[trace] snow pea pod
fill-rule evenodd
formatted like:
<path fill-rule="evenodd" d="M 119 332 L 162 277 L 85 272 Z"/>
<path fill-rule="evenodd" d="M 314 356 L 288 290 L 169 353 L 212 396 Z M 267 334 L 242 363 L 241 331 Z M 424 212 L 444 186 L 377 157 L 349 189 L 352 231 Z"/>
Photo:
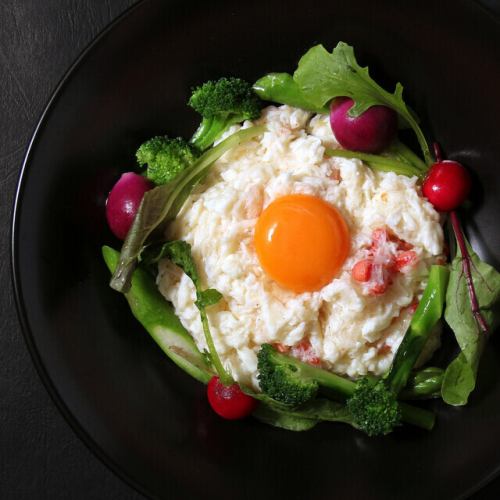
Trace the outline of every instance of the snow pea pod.
<path fill-rule="evenodd" d="M 329 110 L 328 107 L 318 107 L 308 101 L 304 96 L 300 88 L 291 75 L 287 73 L 269 73 L 255 82 L 253 88 L 259 97 L 264 100 L 288 105 L 317 113 L 328 114 Z"/>
<path fill-rule="evenodd" d="M 444 371 L 442 368 L 434 367 L 428 367 L 410 375 L 407 386 L 400 392 L 400 399 L 410 400 L 421 399 L 428 399 L 440 397 L 441 393 L 441 388 L 444 376 Z"/>
<path fill-rule="evenodd" d="M 184 328 L 174 312 L 172 307 L 159 292 L 152 276 L 145 269 L 137 268 L 133 272 L 130 290 L 124 294 L 133 314 L 169 358 L 178 366 L 190 375 L 203 383 L 207 383 L 213 375 L 202 354 L 197 347 L 188 331 Z M 109 246 L 102 246 L 102 255 L 109 270 L 112 274 L 118 264 L 120 254 Z"/>
<path fill-rule="evenodd" d="M 433 265 L 430 270 L 428 282 L 418 306 L 412 319 L 410 325 L 396 354 L 391 369 L 386 378 L 387 385 L 397 394 L 405 387 L 412 370 L 433 328 L 442 316 L 449 274 L 449 269 L 445 266 Z"/>

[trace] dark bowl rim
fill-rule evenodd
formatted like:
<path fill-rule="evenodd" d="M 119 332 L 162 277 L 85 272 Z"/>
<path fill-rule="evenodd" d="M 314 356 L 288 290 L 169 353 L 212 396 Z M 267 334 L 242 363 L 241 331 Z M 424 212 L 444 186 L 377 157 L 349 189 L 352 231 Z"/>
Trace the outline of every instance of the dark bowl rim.
<path fill-rule="evenodd" d="M 42 112 L 31 135 L 24 157 L 18 178 L 11 214 L 10 235 L 10 260 L 11 282 L 13 290 L 17 315 L 25 342 L 37 373 L 56 407 L 79 439 L 84 443 L 91 453 L 95 456 L 112 472 L 137 492 L 147 497 L 154 498 L 143 485 L 131 478 L 104 450 L 90 435 L 64 402 L 48 372 L 36 346 L 33 334 L 28 322 L 21 284 L 18 254 L 19 212 L 22 204 L 24 187 L 34 151 L 40 135 L 53 108 L 64 89 L 71 80 L 76 70 L 85 60 L 88 54 L 119 24 L 147 0 L 138 0 L 130 6 L 100 31 L 80 53 L 63 75 L 56 86 Z"/>
<path fill-rule="evenodd" d="M 36 347 L 34 337 L 27 319 L 26 309 L 23 298 L 17 252 L 18 245 L 19 219 L 19 212 L 22 202 L 24 186 L 36 144 L 50 114 L 64 88 L 71 80 L 74 73 L 85 60 L 89 53 L 119 24 L 135 12 L 134 11 L 149 0 L 136 0 L 133 4 L 127 8 L 97 34 L 79 54 L 60 79 L 44 107 L 31 135 L 22 163 L 17 182 L 11 213 L 10 236 L 10 259 L 11 283 L 14 294 L 15 306 L 23 337 L 38 375 L 48 393 L 56 407 L 76 435 L 85 445 L 91 453 L 95 456 L 112 472 L 129 486 L 142 495 L 149 498 L 156 498 L 142 484 L 135 480 L 116 463 L 90 435 L 68 407 L 59 393 L 46 368 Z M 457 497 L 460 500 L 465 500 L 479 491 L 496 478 L 500 477 L 500 462 L 495 470 Z M 475 7 L 491 20 L 500 24 L 500 15 L 487 8 L 478 0 L 470 0 Z"/>

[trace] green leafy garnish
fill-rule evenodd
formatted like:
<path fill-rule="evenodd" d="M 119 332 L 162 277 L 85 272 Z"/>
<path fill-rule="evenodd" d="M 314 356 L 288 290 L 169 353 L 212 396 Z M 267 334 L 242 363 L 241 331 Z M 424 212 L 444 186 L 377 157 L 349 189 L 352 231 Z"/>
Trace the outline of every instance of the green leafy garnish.
<path fill-rule="evenodd" d="M 198 272 L 191 251 L 191 247 L 187 242 L 178 240 L 164 244 L 164 249 L 165 253 L 172 262 L 182 269 L 185 273 L 192 281 L 195 287 L 197 299 L 195 303 L 199 311 L 206 342 L 208 347 L 211 361 L 220 378 L 221 382 L 225 385 L 229 385 L 233 382 L 232 377 L 228 374 L 224 368 L 215 348 L 212 336 L 210 331 L 206 308 L 219 302 L 222 298 L 221 293 L 214 289 L 207 289 L 203 290 L 201 284 Z"/>
<path fill-rule="evenodd" d="M 294 79 L 299 86 L 305 99 L 317 107 L 323 107 L 334 98 L 343 96 L 352 98 L 356 103 L 349 110 L 350 116 L 358 116 L 372 106 L 377 105 L 385 105 L 394 110 L 415 132 L 427 164 L 433 163 L 427 143 L 414 115 L 403 100 L 403 86 L 398 82 L 394 93 L 389 93 L 380 86 L 370 77 L 368 69 L 360 66 L 356 60 L 353 48 L 344 42 L 339 42 L 331 54 L 321 45 L 313 46 L 300 60 L 297 69 L 294 74 Z"/>
<path fill-rule="evenodd" d="M 259 135 L 266 129 L 262 126 L 254 126 L 234 133 L 216 146 L 208 150 L 189 167 L 185 169 L 171 181 L 146 192 L 122 248 L 118 265 L 110 281 L 111 288 L 123 293 L 129 290 L 131 277 L 139 255 L 147 239 L 156 229 L 175 218 L 193 189 L 207 174 L 212 164 L 226 152 L 234 147 Z"/>
<path fill-rule="evenodd" d="M 290 74 L 286 73 L 270 73 L 261 78 L 254 83 L 253 88 L 257 95 L 264 100 L 283 104 L 322 114 L 329 114 L 329 109 L 327 106 L 319 107 L 314 106 L 311 102 L 307 101 L 299 86 Z"/>
<path fill-rule="evenodd" d="M 471 392 L 474 390 L 480 357 L 487 338 L 471 305 L 470 292 L 467 276 L 464 270 L 464 260 L 459 245 L 456 255 L 451 264 L 451 273 L 446 298 L 445 320 L 453 331 L 461 350 L 459 354 L 446 369 L 441 391 L 443 400 L 450 405 L 465 405 Z M 470 271 L 473 284 L 481 318 L 491 328 L 493 321 L 493 308 L 500 298 L 500 274 L 491 266 L 480 259 L 467 242 L 465 242 L 470 262 Z"/>

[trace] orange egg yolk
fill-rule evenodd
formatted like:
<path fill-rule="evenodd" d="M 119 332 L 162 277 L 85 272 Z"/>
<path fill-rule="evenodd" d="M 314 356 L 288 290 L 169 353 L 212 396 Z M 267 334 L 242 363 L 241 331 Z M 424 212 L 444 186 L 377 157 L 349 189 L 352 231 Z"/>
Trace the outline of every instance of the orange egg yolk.
<path fill-rule="evenodd" d="M 261 214 L 256 224 L 254 241 L 256 252 L 262 267 L 267 275 L 283 287 L 297 293 L 317 291 L 327 284 L 337 275 L 349 252 L 350 240 L 348 227 L 340 213 L 331 205 L 319 198 L 307 195 L 294 194 L 281 197 L 272 202 Z"/>

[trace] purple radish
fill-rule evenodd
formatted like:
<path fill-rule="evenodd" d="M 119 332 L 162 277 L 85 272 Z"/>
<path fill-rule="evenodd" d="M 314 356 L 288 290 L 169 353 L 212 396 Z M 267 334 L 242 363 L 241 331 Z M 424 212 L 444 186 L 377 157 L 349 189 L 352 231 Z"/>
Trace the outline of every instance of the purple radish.
<path fill-rule="evenodd" d="M 395 111 L 388 107 L 381 105 L 372 106 L 363 113 L 357 117 L 350 117 L 348 113 L 349 109 L 353 106 L 354 102 L 351 98 L 340 98 L 333 101 L 330 111 L 330 122 L 332 130 L 339 144 L 345 149 L 369 153 L 379 153 L 387 147 L 396 135 L 397 131 L 397 115 Z"/>
<path fill-rule="evenodd" d="M 142 176 L 132 172 L 128 172 L 123 174 L 113 187 L 110 192 L 106 201 L 106 216 L 109 227 L 115 236 L 121 240 L 125 239 L 133 221 L 145 192 L 154 187 L 155 185 Z"/>

